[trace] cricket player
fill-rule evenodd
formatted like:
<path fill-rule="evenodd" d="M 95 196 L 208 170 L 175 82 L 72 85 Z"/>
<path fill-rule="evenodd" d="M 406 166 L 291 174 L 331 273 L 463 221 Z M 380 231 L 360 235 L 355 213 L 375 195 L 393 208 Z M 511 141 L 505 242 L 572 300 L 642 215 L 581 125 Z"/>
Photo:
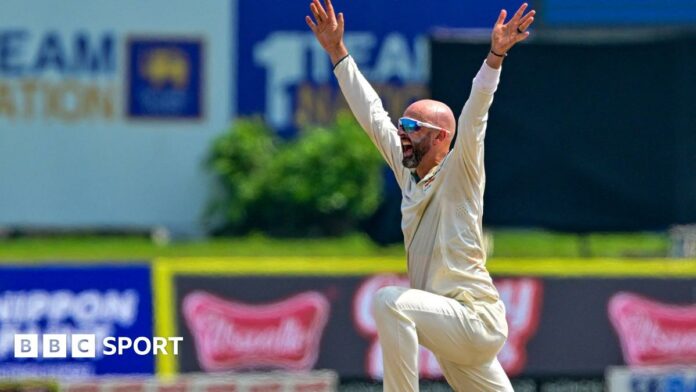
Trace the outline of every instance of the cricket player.
<path fill-rule="evenodd" d="M 498 84 L 503 60 L 512 47 L 529 36 L 528 28 L 533 23 L 535 11 L 525 12 L 528 4 L 523 4 L 506 24 L 506 10 L 501 10 L 491 35 L 491 49 L 473 81 L 470 94 L 457 123 L 451 109 L 441 101 L 421 100 L 410 105 L 394 126 L 375 91 L 362 75 L 343 42 L 344 18 L 342 13 L 336 14 L 330 0 L 325 0 L 325 7 L 317 0 L 313 0 L 309 7 L 314 18 L 306 16 L 306 22 L 331 59 L 341 89 L 353 113 L 394 173 L 402 192 L 402 223 L 411 288 L 385 287 L 378 291 L 372 304 L 383 354 L 384 391 L 418 391 L 418 344 L 434 352 L 449 384 L 457 391 L 513 391 L 510 382 L 496 357 L 508 335 L 504 306 L 485 266 L 486 254 L 483 245 L 482 220 L 485 179 L 484 164 L 484 139 L 489 108 Z M 456 127 L 457 131 L 453 150 L 449 149 Z M 460 72 L 454 62 L 450 72 Z"/>

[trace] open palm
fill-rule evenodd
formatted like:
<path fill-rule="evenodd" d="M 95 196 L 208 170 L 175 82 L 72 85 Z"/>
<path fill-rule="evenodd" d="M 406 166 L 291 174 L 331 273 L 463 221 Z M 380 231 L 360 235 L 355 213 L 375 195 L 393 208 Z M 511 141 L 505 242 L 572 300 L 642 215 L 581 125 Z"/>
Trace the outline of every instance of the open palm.
<path fill-rule="evenodd" d="M 336 55 L 340 55 L 345 49 L 343 44 L 344 26 L 344 18 L 342 12 L 336 16 L 331 0 L 325 0 L 326 10 L 319 0 L 313 0 L 309 7 L 316 21 L 315 23 L 310 16 L 306 16 L 305 20 L 308 25 L 321 45 L 332 58 Z"/>
<path fill-rule="evenodd" d="M 534 20 L 535 11 L 533 10 L 524 15 L 524 12 L 529 5 L 524 2 L 508 23 L 504 23 L 508 12 L 501 10 L 500 14 L 494 26 L 491 37 L 491 49 L 496 53 L 501 54 L 505 53 L 517 43 L 525 39 L 529 36 L 528 28 Z"/>

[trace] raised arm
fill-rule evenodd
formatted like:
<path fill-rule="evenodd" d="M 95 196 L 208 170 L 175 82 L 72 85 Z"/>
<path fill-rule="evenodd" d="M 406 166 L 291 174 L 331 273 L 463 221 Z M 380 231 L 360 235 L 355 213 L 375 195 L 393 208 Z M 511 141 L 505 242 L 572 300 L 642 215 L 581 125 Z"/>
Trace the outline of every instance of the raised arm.
<path fill-rule="evenodd" d="M 502 9 L 492 31 L 491 38 L 491 49 L 485 62 L 492 68 L 497 69 L 501 67 L 503 59 L 507 56 L 507 52 L 516 44 L 526 39 L 529 35 L 528 29 L 534 20 L 535 11 L 533 10 L 524 15 L 524 12 L 529 5 L 524 2 L 508 23 L 504 23 L 507 15 L 507 11 Z"/>
<path fill-rule="evenodd" d="M 344 17 L 342 12 L 336 15 L 332 4 L 330 0 L 326 0 L 326 10 L 318 0 L 311 0 L 310 9 L 316 21 L 316 24 L 309 15 L 304 18 L 306 22 L 314 34 L 317 40 L 331 58 L 331 61 L 334 66 L 343 58 L 349 54 L 343 41 L 344 29 Z"/>
<path fill-rule="evenodd" d="M 330 57 L 341 89 L 354 115 L 388 164 L 394 172 L 398 182 L 402 186 L 407 173 L 401 162 L 403 153 L 397 131 L 376 92 L 362 74 L 348 52 L 343 42 L 344 26 L 344 18 L 342 12 L 336 15 L 331 0 L 325 0 L 326 7 L 322 6 L 319 0 L 312 0 L 310 7 L 314 20 L 310 16 L 306 16 L 305 20 L 318 41 Z"/>
<path fill-rule="evenodd" d="M 464 158 L 466 168 L 476 179 L 482 175 L 483 163 L 483 144 L 488 116 L 488 111 L 493 100 L 493 95 L 497 88 L 503 60 L 507 56 L 507 52 L 516 44 L 530 36 L 527 30 L 534 20 L 535 10 L 524 13 L 528 5 L 524 3 L 518 10 L 508 23 L 504 23 L 507 15 L 505 9 L 501 11 L 492 31 L 491 38 L 491 48 L 489 53 L 473 81 L 470 95 L 459 117 L 457 136 L 453 153 Z"/>

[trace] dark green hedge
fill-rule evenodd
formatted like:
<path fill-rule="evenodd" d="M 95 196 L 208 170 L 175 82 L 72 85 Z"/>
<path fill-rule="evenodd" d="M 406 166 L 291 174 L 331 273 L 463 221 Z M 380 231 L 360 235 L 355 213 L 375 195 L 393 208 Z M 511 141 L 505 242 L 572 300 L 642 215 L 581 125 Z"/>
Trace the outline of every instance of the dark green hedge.
<path fill-rule="evenodd" d="M 302 130 L 295 139 L 281 140 L 258 118 L 238 118 L 229 130 L 215 140 L 206 164 L 217 178 L 217 190 L 205 216 L 206 227 L 213 233 L 241 234 L 253 231 L 260 231 L 277 236 L 321 236 L 342 234 L 356 229 L 359 223 L 374 213 L 380 201 L 382 185 L 382 158 L 350 114 L 341 113 L 330 127 L 313 127 Z"/>

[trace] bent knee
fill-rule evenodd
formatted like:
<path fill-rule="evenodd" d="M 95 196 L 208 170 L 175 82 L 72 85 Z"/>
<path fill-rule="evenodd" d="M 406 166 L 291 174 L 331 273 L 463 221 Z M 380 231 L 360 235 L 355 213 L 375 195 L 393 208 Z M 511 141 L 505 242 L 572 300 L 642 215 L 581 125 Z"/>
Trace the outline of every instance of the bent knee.
<path fill-rule="evenodd" d="M 376 291 L 372 301 L 372 311 L 376 319 L 377 317 L 395 309 L 396 302 L 399 297 L 407 288 L 394 286 L 385 286 Z"/>

